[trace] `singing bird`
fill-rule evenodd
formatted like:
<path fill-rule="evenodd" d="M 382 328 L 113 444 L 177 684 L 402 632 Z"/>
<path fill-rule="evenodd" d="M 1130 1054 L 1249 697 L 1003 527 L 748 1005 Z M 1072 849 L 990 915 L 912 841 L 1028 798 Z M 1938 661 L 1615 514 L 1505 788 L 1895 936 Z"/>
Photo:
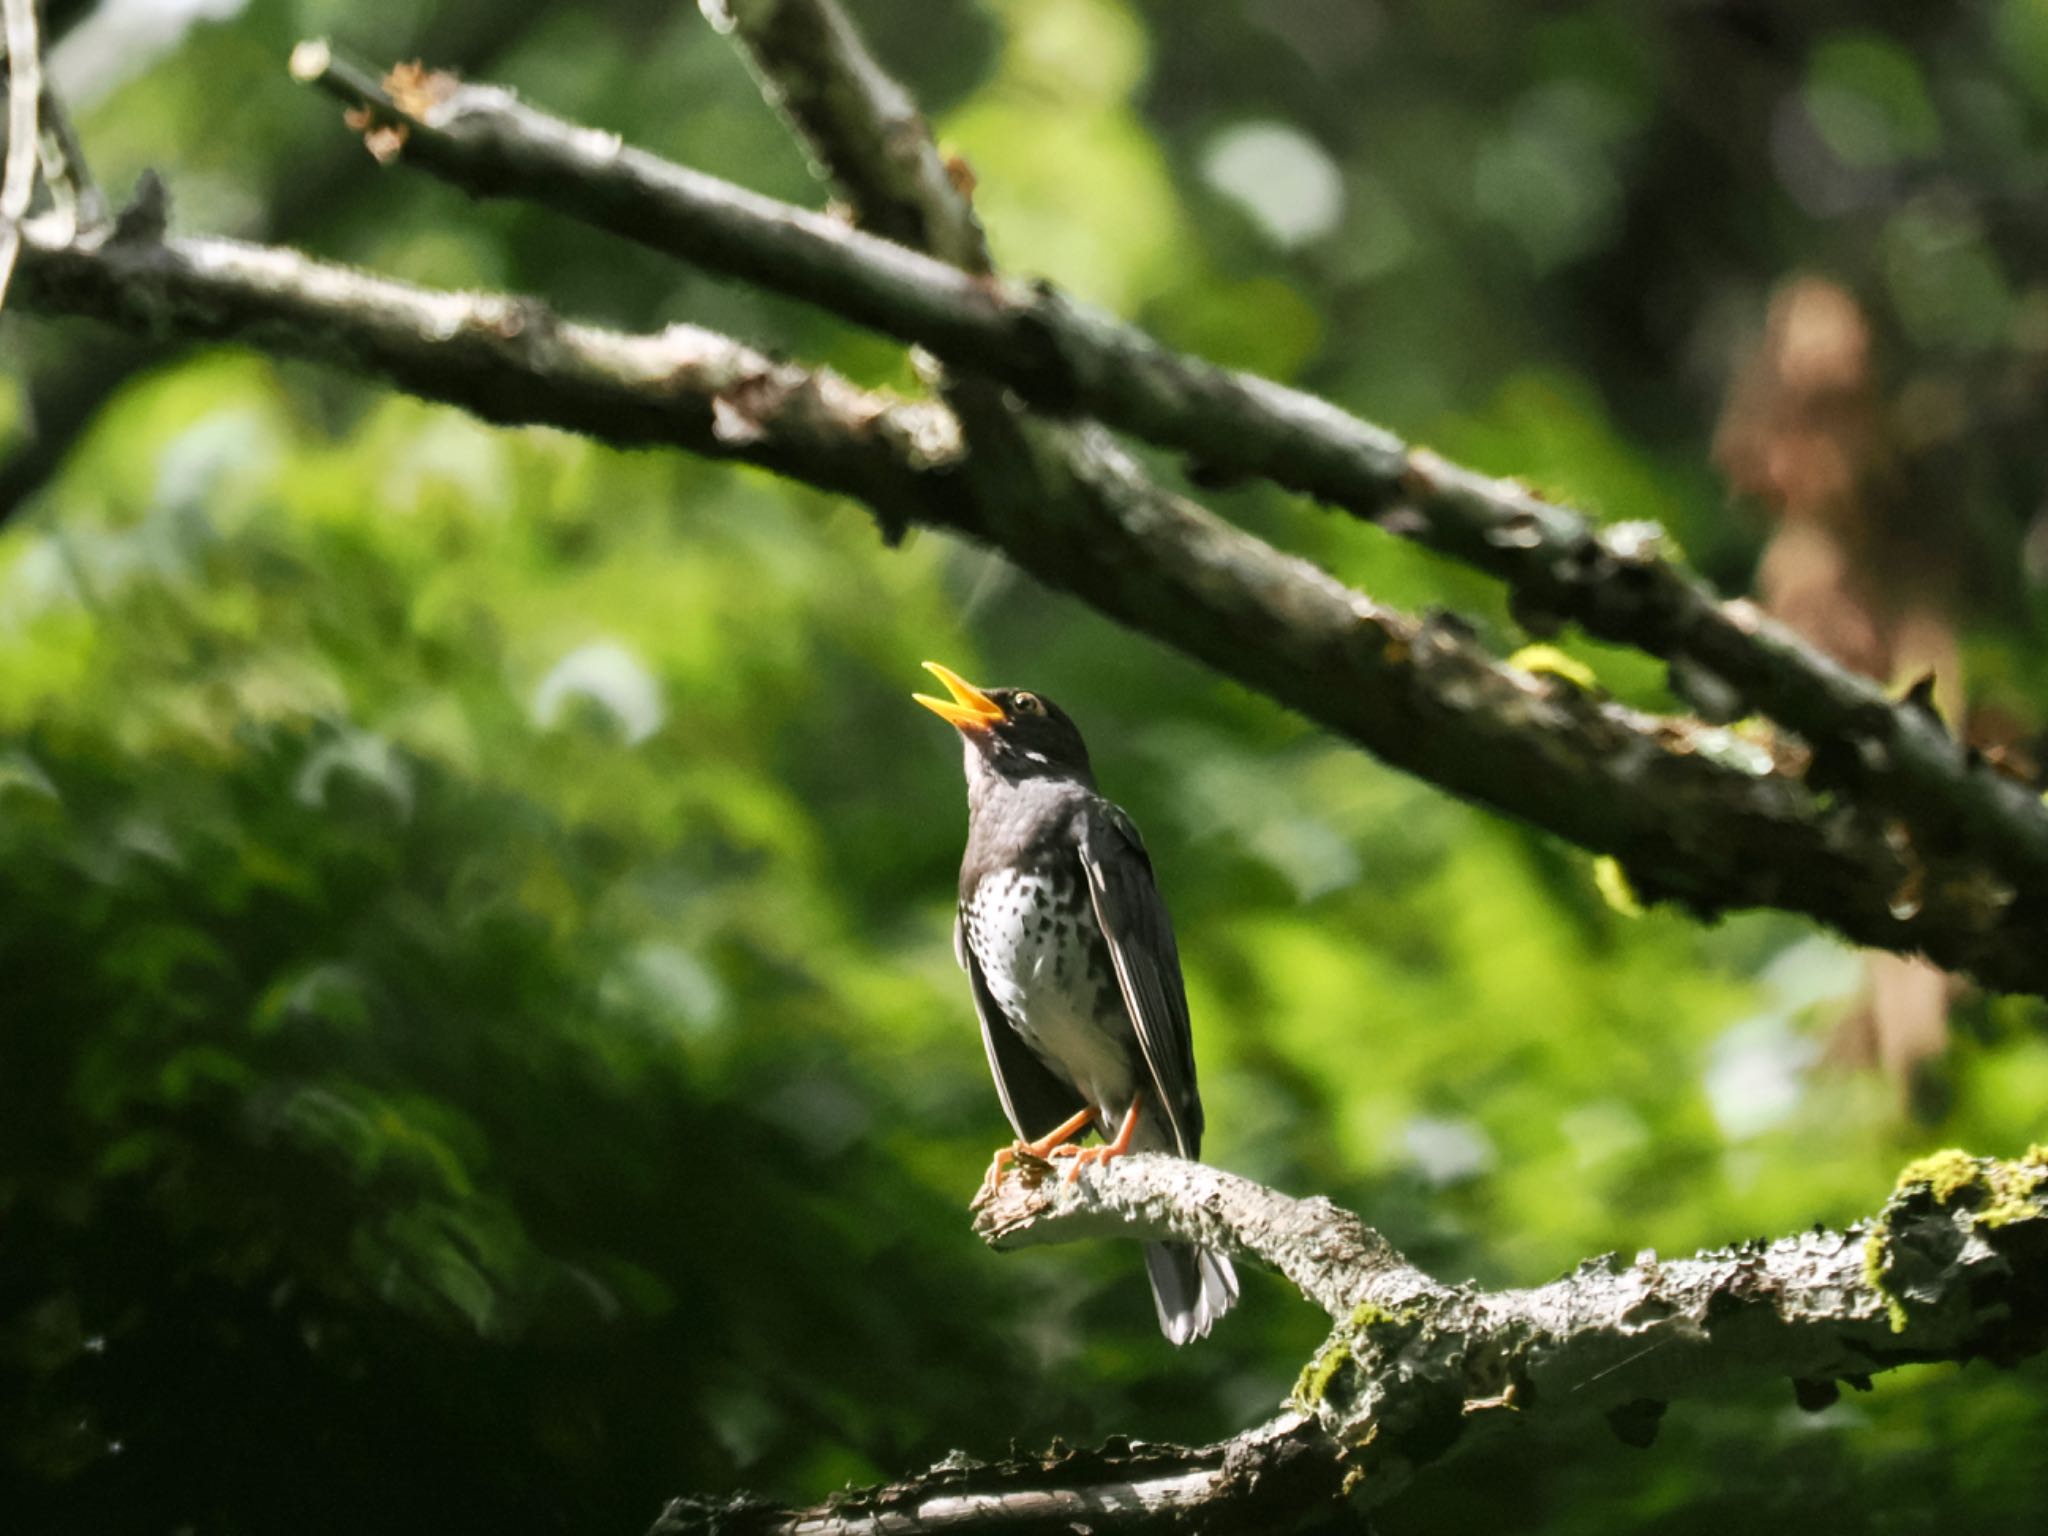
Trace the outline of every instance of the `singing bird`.
<path fill-rule="evenodd" d="M 954 936 L 956 957 L 968 976 L 995 1085 L 1018 1141 L 998 1154 L 991 1175 L 1016 1154 L 1071 1159 L 1068 1180 L 1084 1166 L 1140 1150 L 1198 1157 L 1204 1124 L 1175 935 L 1139 833 L 1126 812 L 1097 793 L 1084 740 L 1066 713 L 1040 694 L 1013 688 L 979 689 L 938 663 L 926 662 L 951 699 L 915 694 L 914 699 L 954 726 L 962 739 L 970 818 Z M 1238 1280 L 1220 1252 L 1183 1243 L 1152 1243 L 1144 1254 L 1162 1332 L 1177 1345 L 1204 1335 L 1238 1298 Z M 1103 1143 L 1083 1149 L 1074 1139 L 1093 1127 Z"/>

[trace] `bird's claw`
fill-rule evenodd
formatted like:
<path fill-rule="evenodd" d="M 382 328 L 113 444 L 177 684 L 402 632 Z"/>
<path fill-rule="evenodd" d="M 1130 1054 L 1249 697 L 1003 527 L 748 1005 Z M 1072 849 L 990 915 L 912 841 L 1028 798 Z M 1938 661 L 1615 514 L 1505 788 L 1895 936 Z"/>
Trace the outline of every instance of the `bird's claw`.
<path fill-rule="evenodd" d="M 974 1198 L 970 1203 L 970 1210 L 978 1208 L 993 1198 L 1004 1174 L 1011 1164 L 1020 1160 L 1038 1160 L 1041 1156 L 1031 1144 L 1019 1140 L 1006 1147 L 998 1148 L 994 1154 Z"/>
<path fill-rule="evenodd" d="M 1053 1149 L 1052 1157 L 1066 1156 L 1072 1160 L 1064 1176 L 1063 1182 L 1070 1185 L 1078 1181 L 1083 1166 L 1088 1164 L 1105 1165 L 1114 1158 L 1125 1155 L 1125 1150 L 1110 1143 L 1083 1148 L 1068 1146 Z"/>

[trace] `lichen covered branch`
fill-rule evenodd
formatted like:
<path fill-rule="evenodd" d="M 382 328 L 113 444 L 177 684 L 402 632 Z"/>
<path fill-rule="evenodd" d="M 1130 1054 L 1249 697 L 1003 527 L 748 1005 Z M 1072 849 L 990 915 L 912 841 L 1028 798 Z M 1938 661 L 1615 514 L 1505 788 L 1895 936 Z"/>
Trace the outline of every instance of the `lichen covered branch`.
<path fill-rule="evenodd" d="M 1164 1157 L 1129 1157 L 1067 1185 L 1042 1164 L 1019 1163 L 977 1207 L 976 1231 L 998 1248 L 1117 1234 L 1134 1239 L 1174 1238 L 1225 1246 L 1280 1270 L 1339 1324 L 1302 1375 L 1292 1406 L 1316 1420 L 1376 1501 L 1420 1467 L 1495 1424 L 1537 1416 L 1607 1416 L 1626 1438 L 1648 1439 L 1665 1403 L 1772 1376 L 1792 1381 L 1802 1404 L 1824 1407 L 1842 1382 L 1915 1361 L 1987 1359 L 2005 1365 L 2048 1347 L 2048 1148 L 2012 1160 L 1982 1159 L 1948 1150 L 1910 1165 L 1877 1218 L 1842 1232 L 1821 1229 L 1664 1262 L 1647 1252 L 1628 1265 L 1598 1259 L 1543 1287 L 1495 1292 L 1441 1284 L 1413 1268 L 1355 1216 L 1322 1200 L 1299 1201 L 1226 1174 Z"/>
<path fill-rule="evenodd" d="M 1209 1166 L 1157 1153 L 1122 1157 L 1070 1183 L 1053 1164 L 1024 1157 L 974 1204 L 975 1232 L 994 1248 L 1009 1249 L 1103 1237 L 1178 1240 L 1239 1251 L 1284 1275 L 1308 1298 L 1335 1318 L 1346 1318 L 1365 1300 L 1404 1305 L 1441 1289 L 1352 1213 L 1321 1197 L 1297 1199 Z"/>
<path fill-rule="evenodd" d="M 1901 1364 L 1938 1360 L 2011 1362 L 2048 1346 L 2048 1149 L 2007 1161 L 1945 1151 L 1909 1166 L 1876 1219 L 1842 1232 L 1821 1230 L 1665 1262 L 1645 1253 L 1628 1265 L 1598 1259 L 1541 1288 L 1495 1292 L 1441 1284 L 1413 1268 L 1355 1216 L 1321 1200 L 1296 1200 L 1226 1173 L 1160 1156 L 1132 1156 L 1066 1185 L 1046 1163 L 1019 1162 L 977 1207 L 976 1231 L 998 1248 L 1110 1235 L 1217 1243 L 1280 1270 L 1338 1321 L 1280 1414 L 1231 1440 L 1196 1448 L 1115 1441 L 984 1463 L 957 1453 L 926 1472 L 803 1510 L 747 1498 L 675 1500 L 651 1536 L 919 1536 L 928 1532 L 1284 1531 L 1325 1519 L 1345 1500 L 1358 1510 L 1386 1504 L 1422 1469 L 1509 1423 L 1602 1418 L 1632 1444 L 1652 1441 L 1666 1404 L 1748 1382 L 1787 1380 L 1802 1407 L 1824 1409 L 1846 1383 Z"/>

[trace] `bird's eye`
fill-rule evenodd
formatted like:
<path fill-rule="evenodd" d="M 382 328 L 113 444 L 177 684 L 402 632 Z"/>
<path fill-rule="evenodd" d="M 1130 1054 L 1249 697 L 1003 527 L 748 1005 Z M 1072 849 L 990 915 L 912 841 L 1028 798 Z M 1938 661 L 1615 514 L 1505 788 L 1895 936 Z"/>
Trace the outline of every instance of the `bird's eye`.
<path fill-rule="evenodd" d="M 1028 692 L 1020 692 L 1014 696 L 1012 703 L 1015 711 L 1022 714 L 1042 716 L 1046 713 L 1045 705 L 1035 694 Z"/>

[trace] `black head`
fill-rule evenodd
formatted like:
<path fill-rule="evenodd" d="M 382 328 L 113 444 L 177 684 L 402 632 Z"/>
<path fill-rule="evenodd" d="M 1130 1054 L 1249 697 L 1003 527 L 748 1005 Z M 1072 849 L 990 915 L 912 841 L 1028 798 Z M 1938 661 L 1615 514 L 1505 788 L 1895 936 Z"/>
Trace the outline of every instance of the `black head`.
<path fill-rule="evenodd" d="M 979 689 L 938 663 L 928 662 L 923 665 L 941 680 L 951 695 L 950 701 L 916 693 L 912 698 L 956 727 L 966 744 L 966 764 L 970 783 L 983 775 L 1010 781 L 1054 777 L 1093 783 L 1088 754 L 1077 727 L 1059 706 L 1038 693 L 1016 688 Z"/>

